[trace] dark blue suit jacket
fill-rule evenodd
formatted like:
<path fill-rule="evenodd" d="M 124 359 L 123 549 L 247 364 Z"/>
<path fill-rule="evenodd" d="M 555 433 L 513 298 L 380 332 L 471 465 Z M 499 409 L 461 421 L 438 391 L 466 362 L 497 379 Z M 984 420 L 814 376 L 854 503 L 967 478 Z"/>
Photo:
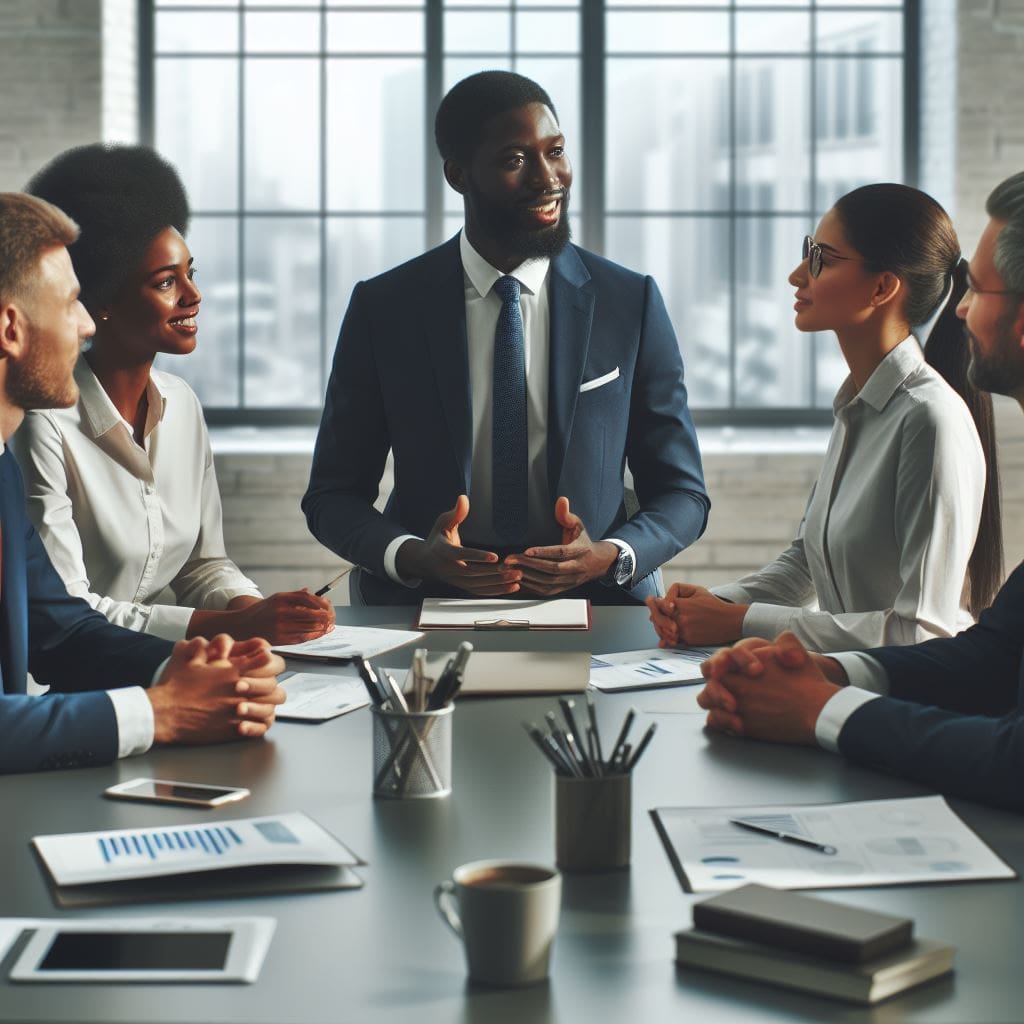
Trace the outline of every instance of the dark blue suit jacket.
<path fill-rule="evenodd" d="M 105 693 L 68 691 L 95 691 L 130 685 L 148 686 L 159 664 L 170 654 L 172 643 L 114 626 L 82 600 L 70 596 L 26 515 L 24 485 L 14 456 L 7 447 L 0 457 L 0 527 L 2 531 L 2 592 L 0 596 L 0 667 L 4 686 L 0 699 L 0 772 L 23 771 L 109 762 L 117 756 L 118 736 L 113 707 Z M 41 684 L 50 684 L 51 693 L 43 696 L 26 696 L 27 671 Z"/>
<path fill-rule="evenodd" d="M 409 602 L 410 592 L 387 579 L 383 559 L 388 543 L 406 532 L 425 537 L 439 514 L 453 506 L 459 493 L 470 493 L 472 434 L 463 271 L 457 238 L 354 289 L 339 337 L 303 508 L 311 531 L 323 544 L 372 573 L 361 588 L 370 603 Z M 550 340 L 548 428 L 548 482 L 552 499 L 565 494 L 595 540 L 613 535 L 632 545 L 637 557 L 634 580 L 641 581 L 703 533 L 709 508 L 696 437 L 688 408 L 678 344 L 654 281 L 569 244 L 553 261 L 549 272 Z M 389 448 L 395 452 L 395 487 L 383 514 L 373 508 Z M 641 509 L 629 519 L 624 506 L 623 476 L 627 459 Z M 617 366 L 621 375 L 611 383 L 580 394 L 580 384 L 611 373 Z M 414 593 L 417 600 L 432 589 L 426 585 Z"/>
<path fill-rule="evenodd" d="M 884 666 L 889 678 L 891 696 L 871 700 L 851 714 L 840 733 L 839 746 L 842 754 L 917 780 L 946 793 L 1024 810 L 1024 568 L 1022 564 L 1013 572 L 977 624 L 954 637 L 937 639 L 913 646 L 881 648 L 867 652 Z"/>

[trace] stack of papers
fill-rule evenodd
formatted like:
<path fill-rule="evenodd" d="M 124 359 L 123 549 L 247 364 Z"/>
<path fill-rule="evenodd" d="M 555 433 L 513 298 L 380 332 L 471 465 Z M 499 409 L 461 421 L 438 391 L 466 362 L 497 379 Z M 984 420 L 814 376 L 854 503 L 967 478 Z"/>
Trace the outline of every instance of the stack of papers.
<path fill-rule="evenodd" d="M 423 601 L 418 623 L 419 629 L 451 629 L 482 630 L 523 629 L 586 630 L 590 628 L 590 604 L 585 599 L 517 600 L 508 598 L 494 599 L 459 599 L 429 598 Z"/>
<path fill-rule="evenodd" d="M 277 709 L 276 719 L 313 722 L 326 721 L 368 706 L 369 702 L 365 686 L 353 668 L 341 669 L 344 674 L 331 675 L 297 672 L 283 673 L 278 677 L 281 686 L 287 694 L 287 702 Z"/>

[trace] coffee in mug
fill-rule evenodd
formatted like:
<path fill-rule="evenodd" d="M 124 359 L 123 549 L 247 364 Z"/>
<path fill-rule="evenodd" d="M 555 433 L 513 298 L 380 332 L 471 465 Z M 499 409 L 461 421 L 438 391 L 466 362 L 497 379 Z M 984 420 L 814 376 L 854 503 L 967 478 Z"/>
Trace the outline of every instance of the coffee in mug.
<path fill-rule="evenodd" d="M 554 868 L 503 861 L 479 861 L 456 868 L 452 880 L 443 882 L 435 888 L 435 903 L 443 919 L 463 943 L 470 978 L 477 983 L 500 987 L 520 987 L 538 983 L 547 978 L 550 953 L 559 918 L 561 894 L 561 876 Z"/>

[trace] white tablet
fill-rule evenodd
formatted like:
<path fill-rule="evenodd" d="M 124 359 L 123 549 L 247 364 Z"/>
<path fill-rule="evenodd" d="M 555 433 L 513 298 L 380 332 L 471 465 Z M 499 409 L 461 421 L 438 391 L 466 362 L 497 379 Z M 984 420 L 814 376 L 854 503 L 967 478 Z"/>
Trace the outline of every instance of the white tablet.
<path fill-rule="evenodd" d="M 206 918 L 141 917 L 118 919 L 102 918 L 40 922 L 9 974 L 12 981 L 35 982 L 253 982 L 257 979 L 277 922 L 268 917 Z"/>

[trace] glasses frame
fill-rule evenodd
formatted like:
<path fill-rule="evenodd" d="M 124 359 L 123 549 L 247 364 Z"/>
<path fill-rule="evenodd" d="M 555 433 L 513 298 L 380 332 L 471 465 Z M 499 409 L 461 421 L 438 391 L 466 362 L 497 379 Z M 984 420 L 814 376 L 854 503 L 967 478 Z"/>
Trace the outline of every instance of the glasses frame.
<path fill-rule="evenodd" d="M 824 253 L 821 245 L 815 242 L 812 236 L 806 235 L 803 240 L 802 249 L 802 261 L 807 261 L 809 273 L 812 278 L 818 278 L 823 268 Z M 854 257 L 849 257 L 830 252 L 828 257 L 833 259 L 863 263 L 868 261 Z"/>

